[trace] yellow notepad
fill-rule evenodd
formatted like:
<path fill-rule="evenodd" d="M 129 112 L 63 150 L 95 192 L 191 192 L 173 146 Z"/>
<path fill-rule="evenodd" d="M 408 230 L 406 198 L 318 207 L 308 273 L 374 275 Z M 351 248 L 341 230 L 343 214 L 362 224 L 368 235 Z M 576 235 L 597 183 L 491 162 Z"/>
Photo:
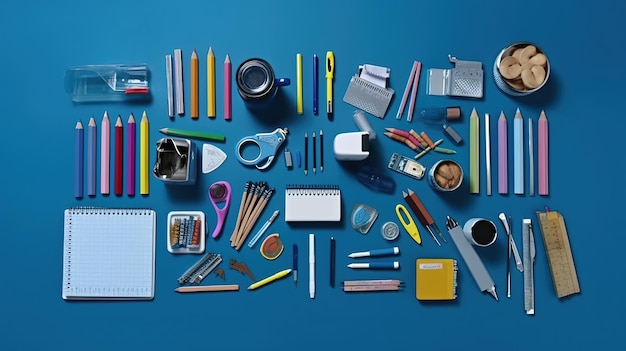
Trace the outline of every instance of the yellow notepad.
<path fill-rule="evenodd" d="M 456 297 L 457 262 L 453 259 L 427 259 L 424 258 L 416 260 L 416 298 L 419 300 L 454 300 Z"/>

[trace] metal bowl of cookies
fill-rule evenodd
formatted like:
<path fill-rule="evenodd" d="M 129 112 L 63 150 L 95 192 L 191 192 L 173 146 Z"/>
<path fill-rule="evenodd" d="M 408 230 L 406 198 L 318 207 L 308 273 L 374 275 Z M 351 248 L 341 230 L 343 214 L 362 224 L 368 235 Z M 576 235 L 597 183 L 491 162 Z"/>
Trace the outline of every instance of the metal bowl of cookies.
<path fill-rule="evenodd" d="M 493 71 L 496 84 L 503 92 L 513 96 L 523 96 L 528 95 L 539 90 L 545 85 L 549 78 L 550 74 L 550 64 L 547 56 L 544 51 L 534 44 L 526 42 L 522 42 L 513 44 L 502 50 L 495 60 Z"/>

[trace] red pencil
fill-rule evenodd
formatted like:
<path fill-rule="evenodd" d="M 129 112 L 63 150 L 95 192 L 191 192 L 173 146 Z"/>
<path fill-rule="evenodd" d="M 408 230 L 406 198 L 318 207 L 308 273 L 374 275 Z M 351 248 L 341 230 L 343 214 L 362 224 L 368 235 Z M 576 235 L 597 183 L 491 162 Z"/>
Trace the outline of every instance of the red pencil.
<path fill-rule="evenodd" d="M 114 178 L 114 195 L 122 195 L 123 189 L 122 183 L 123 165 L 123 126 L 121 116 L 118 116 L 115 126 L 115 145 Z"/>

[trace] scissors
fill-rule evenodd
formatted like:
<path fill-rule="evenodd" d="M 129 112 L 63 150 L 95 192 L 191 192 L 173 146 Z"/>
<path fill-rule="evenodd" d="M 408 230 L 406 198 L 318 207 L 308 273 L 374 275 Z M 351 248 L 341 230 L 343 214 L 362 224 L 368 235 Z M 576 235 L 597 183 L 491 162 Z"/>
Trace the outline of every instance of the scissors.
<path fill-rule="evenodd" d="M 418 228 L 416 226 L 412 218 L 405 207 L 401 204 L 397 204 L 395 209 L 398 217 L 403 226 L 407 232 L 417 243 L 417 244 L 421 245 L 421 239 Z M 404 217 L 405 215 L 407 220 L 406 222 Z"/>
<path fill-rule="evenodd" d="M 216 212 L 217 216 L 217 223 L 215 228 L 212 234 L 212 237 L 215 238 L 219 235 L 223 226 L 229 208 L 231 197 L 231 187 L 229 183 L 225 181 L 219 181 L 212 184 L 209 189 L 209 197 L 212 204 Z M 218 203 L 223 203 L 221 209 Z"/>
<path fill-rule="evenodd" d="M 262 170 L 268 167 L 274 159 L 279 148 L 286 139 L 288 132 L 288 128 L 276 128 L 273 132 L 265 133 L 260 133 L 242 138 L 236 145 L 236 153 L 239 161 L 245 165 L 254 165 L 257 169 Z M 242 149 L 251 143 L 257 146 L 259 150 L 259 154 L 253 159 L 245 159 L 242 154 Z"/>

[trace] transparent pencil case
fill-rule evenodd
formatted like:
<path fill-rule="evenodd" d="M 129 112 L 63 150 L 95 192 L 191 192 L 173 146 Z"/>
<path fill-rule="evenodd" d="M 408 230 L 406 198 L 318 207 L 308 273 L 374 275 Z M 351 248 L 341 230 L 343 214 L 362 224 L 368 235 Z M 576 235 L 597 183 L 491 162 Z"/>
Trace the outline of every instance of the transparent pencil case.
<path fill-rule="evenodd" d="M 150 100 L 150 94 L 149 85 L 150 73 L 147 65 L 143 64 L 132 65 L 116 64 L 111 65 L 90 65 L 70 67 L 66 71 L 64 80 L 65 90 L 71 97 L 73 102 L 95 102 L 126 101 L 135 101 Z"/>

